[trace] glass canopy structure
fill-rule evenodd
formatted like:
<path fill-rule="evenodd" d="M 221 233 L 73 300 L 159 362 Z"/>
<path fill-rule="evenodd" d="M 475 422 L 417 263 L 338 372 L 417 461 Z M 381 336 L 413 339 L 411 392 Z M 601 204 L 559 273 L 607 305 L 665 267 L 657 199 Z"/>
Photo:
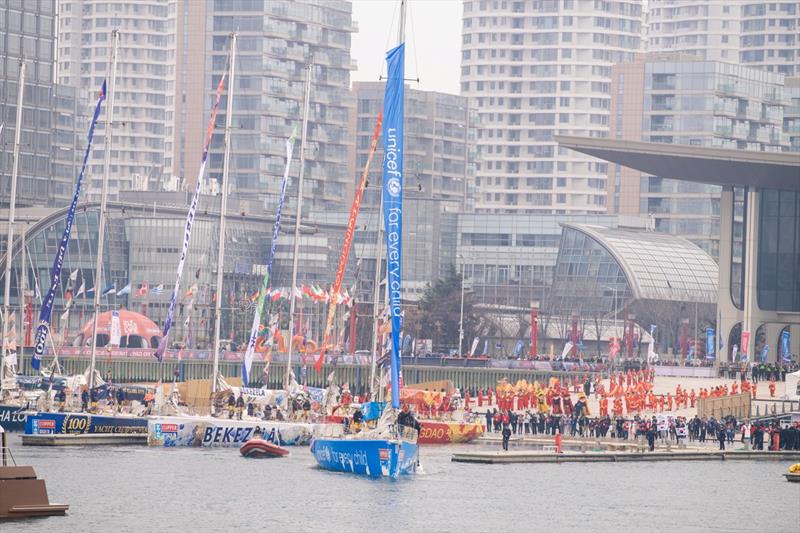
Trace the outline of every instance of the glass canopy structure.
<path fill-rule="evenodd" d="M 660 233 L 636 231 L 620 228 L 611 229 L 598 226 L 564 223 L 551 292 L 546 303 L 546 312 L 553 316 L 575 316 L 584 320 L 593 319 L 604 320 L 626 318 L 637 323 L 647 331 L 652 324 L 658 327 L 660 344 L 670 345 L 687 331 L 679 331 L 687 320 L 701 328 L 714 321 L 716 299 L 718 291 L 718 266 L 710 255 L 686 239 Z"/>

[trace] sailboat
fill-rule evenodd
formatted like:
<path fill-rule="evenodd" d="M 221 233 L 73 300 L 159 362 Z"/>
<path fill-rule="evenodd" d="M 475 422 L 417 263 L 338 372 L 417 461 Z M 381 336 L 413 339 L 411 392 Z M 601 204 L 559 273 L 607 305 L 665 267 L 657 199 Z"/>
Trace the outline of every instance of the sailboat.
<path fill-rule="evenodd" d="M 400 349 L 402 227 L 404 56 L 405 0 L 401 1 L 398 45 L 387 53 L 387 79 L 384 102 L 384 121 L 383 132 L 384 150 L 382 198 L 387 260 L 387 286 L 392 326 L 391 339 L 391 391 L 400 391 L 401 364 Z M 418 462 L 417 430 L 400 423 L 400 394 L 393 393 L 390 408 L 386 410 L 375 429 L 343 436 L 341 426 L 328 426 L 324 428 L 325 433 L 312 442 L 311 451 L 320 468 L 328 470 L 351 473 L 374 478 L 387 477 L 395 480 L 399 475 L 415 474 Z"/>

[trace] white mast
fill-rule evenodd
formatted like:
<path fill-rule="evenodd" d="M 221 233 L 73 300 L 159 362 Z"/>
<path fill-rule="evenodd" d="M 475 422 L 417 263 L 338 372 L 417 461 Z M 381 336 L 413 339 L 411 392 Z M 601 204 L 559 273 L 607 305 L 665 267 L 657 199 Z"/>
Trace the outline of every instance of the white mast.
<path fill-rule="evenodd" d="M 16 121 L 14 142 L 11 187 L 5 267 L 2 338 L 0 340 L 2 344 L 2 353 L 0 357 L 0 393 L 2 389 L 2 383 L 5 377 L 5 359 L 8 351 L 7 340 L 10 315 L 10 287 L 11 267 L 13 252 L 13 242 L 16 198 L 20 141 L 21 135 L 23 100 L 26 64 L 20 61 L 16 115 Z M 18 347 L 20 342 L 18 338 Z"/>
<path fill-rule="evenodd" d="M 299 253 L 300 226 L 301 222 L 303 193 L 303 185 L 307 136 L 307 129 L 309 113 L 312 66 L 311 57 L 306 66 L 306 75 L 301 138 L 297 205 L 295 217 L 295 228 L 293 250 L 292 284 L 291 289 L 289 327 L 289 341 L 287 351 L 287 363 L 284 386 L 288 391 L 291 369 L 291 360 L 293 345 L 293 336 L 295 305 L 295 290 L 297 282 L 297 276 Z"/>
<path fill-rule="evenodd" d="M 211 386 L 212 394 L 212 402 L 211 411 L 213 415 L 213 398 L 217 391 L 217 384 L 219 373 L 220 334 L 221 320 L 221 308 L 223 281 L 226 219 L 228 189 L 229 191 L 229 162 L 231 142 L 230 138 L 233 108 L 233 101 L 236 43 L 237 35 L 234 31 L 230 36 L 230 47 L 228 81 L 223 167 L 223 175 L 221 187 L 220 229 L 219 234 L 216 287 L 213 365 L 213 373 Z"/>
<path fill-rule="evenodd" d="M 18 355 L 17 371 L 21 374 L 23 367 L 23 351 L 24 343 L 26 296 L 25 296 L 27 284 L 27 270 L 25 265 L 26 261 L 26 228 L 23 227 L 20 233 L 21 239 L 21 243 L 20 254 L 21 252 L 20 269 L 18 272 L 18 290 L 19 306 L 20 312 L 18 321 L 19 327 L 19 334 L 17 343 L 18 347 L 17 351 Z"/>
<path fill-rule="evenodd" d="M 115 83 L 119 37 L 119 29 L 112 29 L 111 75 L 108 87 L 108 104 L 104 134 L 104 173 L 101 192 L 101 202 L 99 215 L 98 238 L 94 278 L 93 327 L 91 341 L 91 355 L 88 386 L 90 391 L 94 387 L 95 375 L 98 320 L 100 311 L 100 294 L 102 290 L 101 283 L 106 216 L 108 186 L 111 164 L 112 138 Z"/>

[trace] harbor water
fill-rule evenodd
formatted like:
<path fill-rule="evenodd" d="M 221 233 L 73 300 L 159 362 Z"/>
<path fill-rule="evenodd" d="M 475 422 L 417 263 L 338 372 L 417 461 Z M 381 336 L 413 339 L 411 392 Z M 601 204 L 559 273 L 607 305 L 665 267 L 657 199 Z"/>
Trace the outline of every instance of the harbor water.
<path fill-rule="evenodd" d="M 790 465 L 780 461 L 740 461 L 479 465 L 452 463 L 449 456 L 457 450 L 499 449 L 490 445 L 430 446 L 420 448 L 423 473 L 396 481 L 368 479 L 319 470 L 307 447 L 293 447 L 289 458 L 257 460 L 242 458 L 235 449 L 170 449 L 143 447 L 28 448 L 20 445 L 19 435 L 12 436 L 11 444 L 17 464 L 31 464 L 47 483 L 51 502 L 71 504 L 68 516 L 36 519 L 0 525 L 0 530 L 27 532 L 80 531 L 246 531 L 264 528 L 287 531 L 611 531 L 752 532 L 755 523 L 760 531 L 796 533 L 800 530 L 800 484 L 788 484 L 782 475 Z"/>

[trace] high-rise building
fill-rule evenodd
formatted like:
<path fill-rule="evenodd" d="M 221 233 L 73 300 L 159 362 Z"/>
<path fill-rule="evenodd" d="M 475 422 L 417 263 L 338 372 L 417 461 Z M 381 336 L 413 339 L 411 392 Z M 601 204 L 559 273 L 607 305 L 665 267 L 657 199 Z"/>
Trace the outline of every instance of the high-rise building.
<path fill-rule="evenodd" d="M 96 94 L 104 79 L 109 78 L 113 29 L 119 29 L 120 35 L 114 97 L 114 124 L 109 185 L 109 198 L 117 198 L 120 191 L 134 189 L 145 190 L 173 177 L 173 144 L 176 15 L 176 0 L 144 0 L 133 2 L 110 2 L 106 0 L 61 0 L 59 4 L 58 35 L 58 83 L 78 87 L 80 94 Z M 99 120 L 88 172 L 87 193 L 90 199 L 98 199 L 103 175 L 105 114 Z"/>
<path fill-rule="evenodd" d="M 467 98 L 455 95 L 406 88 L 405 113 L 405 144 L 404 167 L 406 177 L 405 188 L 415 192 L 413 198 L 442 199 L 444 208 L 451 211 L 468 210 L 474 173 L 477 112 L 475 105 Z M 357 104 L 357 114 L 352 137 L 356 139 L 356 179 L 360 177 L 367 159 L 377 117 L 382 112 L 385 84 L 380 82 L 354 82 L 353 89 Z M 381 184 L 383 146 L 379 141 L 370 170 L 369 183 Z M 377 207 L 379 198 L 377 186 L 365 193 L 365 205 Z"/>
<path fill-rule="evenodd" d="M 213 93 L 220 78 L 227 70 L 230 33 L 236 31 L 238 35 L 233 111 L 232 147 L 230 173 L 233 195 L 244 200 L 257 200 L 261 209 L 273 209 L 285 163 L 285 143 L 295 129 L 299 132 L 302 119 L 306 64 L 313 64 L 304 189 L 304 208 L 334 209 L 343 206 L 353 187 L 352 140 L 348 134 L 348 121 L 354 105 L 350 90 L 350 73 L 355 67 L 350 55 L 350 35 L 357 29 L 352 17 L 351 2 L 340 0 L 264 1 L 235 2 L 208 0 L 206 6 L 206 72 L 202 82 L 195 87 L 207 94 Z M 223 152 L 221 136 L 212 143 L 209 162 L 209 177 L 221 179 Z M 187 158 L 199 152 L 199 146 L 187 147 Z M 225 123 L 225 103 L 220 108 L 219 124 Z M 295 162 L 291 176 L 296 176 L 298 167 Z"/>
<path fill-rule="evenodd" d="M 800 152 L 800 77 L 785 78 L 785 86 L 784 90 L 787 106 L 784 110 L 784 123 L 783 132 L 790 152 Z"/>
<path fill-rule="evenodd" d="M 700 60 L 694 56 L 675 54 L 651 53 L 639 55 L 634 61 L 612 67 L 611 137 L 618 139 L 723 148 L 736 150 L 781 151 L 788 149 L 788 138 L 782 134 L 786 101 L 783 94 L 783 76 L 736 64 Z M 689 238 L 716 259 L 719 255 L 720 186 L 687 182 L 646 175 L 632 169 L 615 164 L 610 167 L 609 193 L 609 211 L 613 213 L 651 216 L 655 230 Z"/>
<path fill-rule="evenodd" d="M 724 0 L 650 0 L 649 5 L 649 50 L 681 52 L 691 54 L 703 59 L 727 61 L 792 76 L 800 74 L 800 37 L 798 31 L 800 4 L 795 0 L 732 2 Z"/>
<path fill-rule="evenodd" d="M 0 205 L 8 205 L 10 199 L 14 141 L 15 136 L 18 86 L 20 62 L 24 60 L 26 67 L 25 83 L 16 202 L 16 206 L 56 204 L 69 199 L 72 177 L 51 173 L 51 150 L 53 123 L 51 110 L 53 89 L 53 73 L 55 0 L 42 0 L 38 2 L 4 2 L 0 3 L 0 90 L 0 123 L 2 127 L 0 138 Z"/>
<path fill-rule="evenodd" d="M 477 103 L 481 125 L 477 141 L 480 159 L 476 175 L 476 211 L 507 213 L 605 213 L 607 164 L 558 147 L 552 137 L 556 133 L 603 137 L 608 135 L 611 64 L 629 60 L 641 48 L 643 15 L 640 1 L 527 0 L 466 0 L 463 8 L 461 93 Z"/>

